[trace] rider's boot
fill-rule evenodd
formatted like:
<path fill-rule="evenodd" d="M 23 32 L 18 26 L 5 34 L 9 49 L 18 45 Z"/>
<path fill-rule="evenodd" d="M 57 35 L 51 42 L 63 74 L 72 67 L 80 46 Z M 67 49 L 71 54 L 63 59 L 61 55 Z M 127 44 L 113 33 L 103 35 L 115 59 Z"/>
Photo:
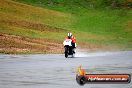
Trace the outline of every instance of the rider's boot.
<path fill-rule="evenodd" d="M 76 51 L 75 52 L 75 47 L 73 50 L 74 55 Z"/>

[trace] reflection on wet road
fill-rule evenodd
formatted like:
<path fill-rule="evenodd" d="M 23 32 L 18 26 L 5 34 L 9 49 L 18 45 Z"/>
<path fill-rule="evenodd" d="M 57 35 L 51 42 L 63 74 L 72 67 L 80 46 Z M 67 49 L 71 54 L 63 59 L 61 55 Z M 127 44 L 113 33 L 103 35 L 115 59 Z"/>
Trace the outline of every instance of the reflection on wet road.
<path fill-rule="evenodd" d="M 78 53 L 75 58 L 64 58 L 64 55 L 41 55 L 43 54 L 37 55 L 0 55 L 0 88 L 77 88 L 81 87 L 81 86 L 77 84 L 75 79 L 76 71 L 77 67 L 81 65 L 86 69 L 88 73 L 127 73 L 132 74 L 132 51 L 124 51 L 120 52 L 105 52 L 93 53 L 89 53 L 81 54 L 83 53 Z M 87 84 L 82 87 L 84 88 L 132 88 L 132 83 L 128 84 Z"/>

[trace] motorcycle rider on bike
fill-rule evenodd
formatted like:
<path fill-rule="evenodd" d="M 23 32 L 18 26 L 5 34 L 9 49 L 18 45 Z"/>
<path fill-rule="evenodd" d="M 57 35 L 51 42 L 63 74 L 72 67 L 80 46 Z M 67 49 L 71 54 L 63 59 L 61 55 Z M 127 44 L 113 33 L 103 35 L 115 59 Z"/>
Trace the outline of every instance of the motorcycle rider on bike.
<path fill-rule="evenodd" d="M 65 38 L 67 39 L 71 39 L 72 41 L 73 53 L 75 53 L 76 43 L 76 38 L 71 34 L 73 33 L 69 32 L 67 37 Z"/>

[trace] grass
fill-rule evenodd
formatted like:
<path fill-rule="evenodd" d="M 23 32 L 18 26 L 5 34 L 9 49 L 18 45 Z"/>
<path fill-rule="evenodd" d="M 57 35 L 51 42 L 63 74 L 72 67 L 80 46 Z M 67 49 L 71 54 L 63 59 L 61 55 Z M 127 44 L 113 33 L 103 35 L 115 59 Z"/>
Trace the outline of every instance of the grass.
<path fill-rule="evenodd" d="M 14 20 L 14 19 L 23 20 L 40 23 L 43 23 L 49 25 L 54 26 L 59 28 L 59 26 L 62 27 L 60 26 L 64 27 L 68 25 L 69 25 L 70 20 L 71 18 L 70 19 L 70 14 L 65 14 L 61 12 L 50 10 L 38 7 L 36 7 L 29 5 L 19 3 L 11 1 L 12 0 L 7 1 L 9 0 L 3 0 L 1 1 L 0 2 L 0 7 L 1 17 L 5 19 L 9 19 Z"/>
<path fill-rule="evenodd" d="M 62 44 L 61 44 L 64 38 L 64 37 L 61 36 L 68 30 L 64 29 L 59 28 L 59 24 L 63 24 L 60 26 L 64 26 L 69 24 L 68 21 L 70 18 L 69 14 L 65 14 L 57 11 L 47 10 L 49 9 L 43 9 L 38 7 L 34 7 L 29 5 L 19 3 L 8 0 L 2 0 L 4 1 L 0 1 L 0 34 L 3 34 L 0 37 L 1 42 L 0 43 L 0 52 L 3 53 L 23 53 L 21 54 L 30 53 L 61 53 L 63 49 L 61 48 L 63 47 Z M 28 38 L 32 41 L 28 42 L 27 40 L 24 39 Z M 35 46 L 34 43 L 34 39 L 40 42 L 35 42 Z M 14 35 L 17 37 L 12 37 L 12 35 Z M 5 34 L 7 35 L 9 36 L 5 36 Z M 60 48 L 57 47 L 59 46 Z M 53 21 L 57 21 L 55 22 Z M 26 44 L 25 42 L 26 40 Z M 58 24 L 57 22 L 58 21 Z M 18 41 L 15 41 L 16 40 Z M 44 41 L 45 40 L 47 41 Z"/>
<path fill-rule="evenodd" d="M 95 9 L 87 7 L 86 9 L 86 6 L 90 5 L 91 0 L 89 3 L 85 0 L 57 0 L 53 1 L 41 0 L 14 0 L 17 1 L 25 3 L 36 6 L 40 6 L 41 7 L 46 8 L 63 12 L 72 14 L 72 17 L 75 19 L 70 19 L 75 23 L 70 23 L 69 29 L 71 29 L 88 32 L 100 33 L 113 32 L 117 31 L 119 29 L 123 29 L 123 27 L 125 27 L 128 21 L 132 21 L 132 10 L 124 9 L 114 9 L 114 10 L 109 8 L 107 9 Z"/>
<path fill-rule="evenodd" d="M 104 47 L 108 49 L 115 48 L 126 50 L 131 50 L 132 48 L 132 25 L 131 27 L 132 21 L 132 10 L 130 9 L 109 9 L 111 8 L 103 9 L 95 9 L 90 7 L 90 3 L 85 2 L 85 0 L 80 2 L 79 0 L 60 0 L 54 1 L 54 3 L 47 0 L 1 0 L 0 3 L 0 33 L 4 34 L 20 36 L 21 37 L 25 37 L 33 39 L 40 39 L 38 38 L 44 39 L 55 40 L 53 41 L 47 41 L 51 43 L 55 41 L 57 41 L 56 45 L 58 45 L 62 43 L 64 39 L 67 34 L 67 32 L 71 31 L 76 36 L 78 45 L 85 48 L 98 48 L 102 49 Z M 63 46 L 61 46 L 62 50 Z"/>

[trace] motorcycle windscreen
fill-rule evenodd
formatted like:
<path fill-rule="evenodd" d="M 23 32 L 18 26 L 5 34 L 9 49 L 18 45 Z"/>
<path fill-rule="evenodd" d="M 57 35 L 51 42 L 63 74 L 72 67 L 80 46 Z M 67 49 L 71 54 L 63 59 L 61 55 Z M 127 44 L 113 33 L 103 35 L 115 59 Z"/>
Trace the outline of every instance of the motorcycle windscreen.
<path fill-rule="evenodd" d="M 71 39 L 67 39 L 63 42 L 64 46 L 67 45 L 72 46 L 71 42 L 72 44 L 72 40 Z"/>

